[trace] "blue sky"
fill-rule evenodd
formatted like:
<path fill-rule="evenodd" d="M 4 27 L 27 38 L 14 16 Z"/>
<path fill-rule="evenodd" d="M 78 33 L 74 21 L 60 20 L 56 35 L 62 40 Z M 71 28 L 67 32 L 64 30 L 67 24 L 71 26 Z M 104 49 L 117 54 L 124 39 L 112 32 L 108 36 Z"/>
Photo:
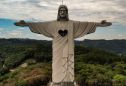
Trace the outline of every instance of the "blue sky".
<path fill-rule="evenodd" d="M 1 0 L 0 3 L 0 38 L 27 38 L 43 40 L 50 40 L 50 39 L 39 34 L 32 33 L 29 29 L 28 27 L 20 27 L 14 26 L 14 24 L 13 23 L 20 20 L 31 21 L 44 21 L 55 20 L 57 16 L 57 11 L 58 7 L 61 3 L 61 0 L 18 0 Z M 79 40 L 88 39 L 104 39 L 108 40 L 115 39 L 126 39 L 126 5 L 123 3 L 126 3 L 126 1 L 122 0 L 71 0 L 73 1 L 68 0 L 64 0 L 64 4 L 66 4 L 67 5 L 69 9 L 69 13 L 70 19 L 74 20 L 83 21 L 92 21 L 99 22 L 102 20 L 112 21 L 113 25 L 109 27 L 97 28 L 96 32 L 92 34 L 90 34 L 84 37 L 80 38 L 79 39 Z"/>

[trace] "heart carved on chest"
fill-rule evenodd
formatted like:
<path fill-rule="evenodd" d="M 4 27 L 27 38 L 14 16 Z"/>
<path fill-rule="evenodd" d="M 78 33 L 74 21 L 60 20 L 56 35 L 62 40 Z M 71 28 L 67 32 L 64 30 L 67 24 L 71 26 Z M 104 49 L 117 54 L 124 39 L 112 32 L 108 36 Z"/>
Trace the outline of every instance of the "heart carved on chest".
<path fill-rule="evenodd" d="M 58 33 L 63 37 L 67 35 L 68 34 L 68 30 L 59 30 Z"/>

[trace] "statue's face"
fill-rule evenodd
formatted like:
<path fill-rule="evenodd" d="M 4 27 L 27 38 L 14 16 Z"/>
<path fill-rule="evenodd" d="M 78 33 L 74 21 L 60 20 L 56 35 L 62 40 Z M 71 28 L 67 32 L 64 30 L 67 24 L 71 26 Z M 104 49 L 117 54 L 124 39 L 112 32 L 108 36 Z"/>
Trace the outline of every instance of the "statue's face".
<path fill-rule="evenodd" d="M 60 8 L 59 13 L 60 18 L 66 18 L 67 14 L 67 12 L 66 8 L 62 8 L 64 7 Z"/>

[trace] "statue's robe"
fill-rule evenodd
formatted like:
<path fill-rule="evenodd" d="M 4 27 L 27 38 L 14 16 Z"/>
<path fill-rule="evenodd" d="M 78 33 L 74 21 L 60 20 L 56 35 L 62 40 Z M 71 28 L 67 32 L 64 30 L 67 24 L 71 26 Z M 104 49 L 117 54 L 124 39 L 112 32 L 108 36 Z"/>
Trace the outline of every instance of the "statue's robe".
<path fill-rule="evenodd" d="M 52 69 L 52 81 L 53 83 L 68 82 L 74 82 L 74 39 L 80 37 L 85 36 L 83 35 L 89 34 L 95 32 L 97 24 L 93 22 L 85 22 L 75 21 L 69 20 L 71 21 L 54 21 L 46 22 L 32 23 L 28 23 L 29 26 L 31 31 L 35 33 L 42 34 L 53 39 L 53 47 L 52 45 L 53 52 Z M 63 37 L 57 32 L 60 30 L 68 30 L 68 33 Z"/>

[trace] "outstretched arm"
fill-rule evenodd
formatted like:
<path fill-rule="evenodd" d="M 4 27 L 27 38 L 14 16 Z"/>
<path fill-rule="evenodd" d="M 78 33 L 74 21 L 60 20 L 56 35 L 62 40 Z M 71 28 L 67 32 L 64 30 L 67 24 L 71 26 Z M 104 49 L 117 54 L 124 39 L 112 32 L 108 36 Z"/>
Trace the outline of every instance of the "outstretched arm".
<path fill-rule="evenodd" d="M 51 27 L 50 25 L 49 27 L 49 23 L 51 22 L 26 22 L 23 20 L 20 21 L 13 24 L 17 25 L 15 26 L 19 26 L 23 27 L 28 26 L 29 28 L 33 33 L 42 34 L 48 37 L 53 38 L 54 31 Z"/>
<path fill-rule="evenodd" d="M 103 27 L 110 26 L 113 24 L 110 22 L 105 21 L 107 20 L 103 20 L 99 23 L 97 23 L 98 28 L 99 27 Z"/>
<path fill-rule="evenodd" d="M 23 27 L 28 26 L 26 22 L 23 20 L 20 21 L 13 24 L 17 25 L 15 26 L 19 26 Z"/>

